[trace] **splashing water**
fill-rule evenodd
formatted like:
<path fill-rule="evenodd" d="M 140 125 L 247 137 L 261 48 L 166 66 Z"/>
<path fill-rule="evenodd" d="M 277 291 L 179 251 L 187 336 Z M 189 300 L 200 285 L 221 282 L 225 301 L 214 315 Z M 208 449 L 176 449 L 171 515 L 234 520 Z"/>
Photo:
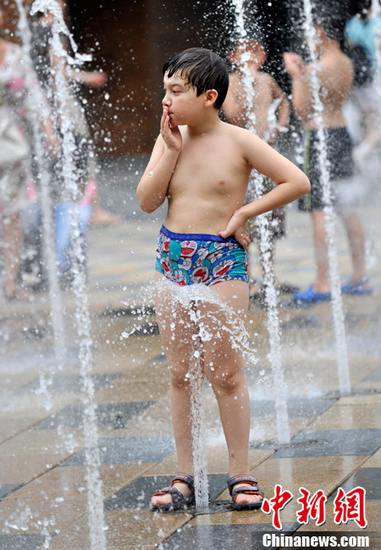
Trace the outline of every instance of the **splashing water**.
<path fill-rule="evenodd" d="M 285 444 L 290 443 L 290 434 L 287 404 L 287 386 L 282 365 L 281 348 L 281 331 L 275 282 L 274 268 L 271 256 L 271 236 L 268 215 L 261 215 L 258 219 L 260 237 L 259 241 L 264 276 L 265 298 L 267 309 L 267 325 L 270 347 L 268 358 L 272 369 L 276 416 L 278 443 Z M 255 92 L 252 75 L 248 63 L 250 55 L 247 51 L 243 51 L 240 58 L 240 66 L 243 77 L 243 85 L 245 94 L 246 114 L 249 122 L 248 129 L 256 134 L 256 118 L 253 106 L 255 99 Z M 236 18 L 236 25 L 239 37 L 243 41 L 247 38 L 247 34 L 244 21 L 244 13 L 243 0 L 233 0 Z M 264 193 L 264 177 L 257 173 L 249 184 L 249 200 L 253 200 Z"/>
<path fill-rule="evenodd" d="M 26 97 L 31 118 L 35 155 L 38 166 L 38 175 L 41 200 L 45 263 L 47 267 L 51 316 L 53 331 L 55 356 L 58 368 L 63 368 L 66 352 L 62 300 L 59 286 L 55 250 L 55 244 L 53 230 L 52 207 L 49 192 L 49 184 L 50 180 L 45 152 L 46 145 L 41 130 L 41 114 L 43 120 L 47 121 L 49 117 L 46 101 L 40 88 L 36 85 L 31 56 L 31 34 L 23 0 L 15 0 L 19 12 L 18 27 L 18 32 L 22 40 L 23 59 L 26 69 L 27 80 L 26 87 L 29 92 Z M 46 408 L 51 408 L 51 401 L 48 390 L 48 386 L 51 381 L 50 374 L 41 373 L 40 389 L 45 401 Z"/>
<path fill-rule="evenodd" d="M 351 387 L 345 325 L 338 264 L 335 223 L 335 215 L 332 200 L 326 137 L 323 125 L 323 106 L 320 96 L 320 84 L 317 69 L 318 64 L 316 31 L 313 24 L 311 0 L 303 0 L 304 12 L 304 19 L 303 24 L 305 36 L 311 60 L 310 79 L 314 105 L 314 118 L 317 131 L 320 150 L 319 159 L 319 167 L 321 178 L 323 196 L 326 230 L 326 240 L 328 247 L 329 271 L 331 283 L 333 321 L 336 340 L 336 353 L 340 392 L 342 396 L 351 392 Z"/>
<path fill-rule="evenodd" d="M 100 455 L 98 445 L 98 437 L 94 381 L 92 377 L 92 348 L 91 325 L 86 284 L 85 260 L 81 237 L 78 211 L 74 206 L 71 210 L 71 226 L 73 249 L 73 263 L 72 267 L 73 283 L 73 289 L 76 303 L 75 314 L 78 335 L 80 370 L 82 386 L 82 399 L 84 407 L 83 420 L 85 443 L 87 494 L 88 510 L 89 514 L 90 548 L 94 550 L 102 550 L 106 548 L 104 511 L 103 504 L 102 483 L 99 472 L 100 464 Z M 79 199 L 80 193 L 74 160 L 74 154 L 76 150 L 73 123 L 68 113 L 68 107 L 73 99 L 66 76 L 68 67 L 76 67 L 90 58 L 78 54 L 76 45 L 64 21 L 60 5 L 54 0 L 35 0 L 31 8 L 32 16 L 38 12 L 49 12 L 53 14 L 51 47 L 53 56 L 57 60 L 57 64 L 54 68 L 54 86 L 53 95 L 55 100 L 57 117 L 56 127 L 61 127 L 63 160 L 63 175 L 65 190 L 70 199 L 74 204 Z M 62 36 L 69 40 L 75 57 L 70 56 L 64 48 L 61 41 Z"/>

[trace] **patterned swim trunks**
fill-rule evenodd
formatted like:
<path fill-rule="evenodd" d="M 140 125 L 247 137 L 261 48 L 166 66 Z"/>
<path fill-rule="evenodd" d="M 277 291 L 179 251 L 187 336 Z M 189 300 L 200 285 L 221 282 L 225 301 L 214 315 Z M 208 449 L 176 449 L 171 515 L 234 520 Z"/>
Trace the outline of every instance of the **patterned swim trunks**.
<path fill-rule="evenodd" d="M 248 283 L 248 265 L 247 254 L 243 247 L 232 237 L 225 239 L 217 235 L 203 234 L 183 234 L 175 233 L 162 226 L 159 234 L 155 269 L 173 282 L 181 286 L 203 283 L 208 286 L 231 280 L 240 280 Z"/>

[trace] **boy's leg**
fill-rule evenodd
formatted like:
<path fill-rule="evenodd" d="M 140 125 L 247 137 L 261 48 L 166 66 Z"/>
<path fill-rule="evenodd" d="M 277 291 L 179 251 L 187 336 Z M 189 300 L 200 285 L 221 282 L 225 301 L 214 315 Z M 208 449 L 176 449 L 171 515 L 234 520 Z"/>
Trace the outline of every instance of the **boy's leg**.
<path fill-rule="evenodd" d="M 225 331 L 223 326 L 232 327 L 234 322 L 221 307 L 203 302 L 200 306 L 201 314 L 200 324 L 204 323 L 207 331 L 214 335 L 212 340 L 203 344 L 203 354 L 205 374 L 212 385 L 217 399 L 222 423 L 229 451 L 229 473 L 233 475 L 248 473 L 248 452 L 250 421 L 250 407 L 249 396 L 243 370 L 243 359 L 241 353 L 233 348 L 229 329 Z M 229 305 L 232 315 L 242 319 L 248 310 L 248 287 L 246 283 L 239 281 L 228 281 L 211 287 L 213 291 L 217 294 L 223 303 Z"/>
<path fill-rule="evenodd" d="M 193 470 L 191 419 L 191 401 L 190 382 L 186 377 L 189 367 L 193 346 L 192 340 L 193 326 L 190 320 L 188 311 L 180 304 L 176 302 L 171 292 L 161 288 L 157 294 L 155 304 L 156 316 L 165 353 L 170 367 L 171 383 L 171 403 L 172 421 L 176 446 L 177 462 L 177 469 L 178 473 L 192 474 Z M 171 504 L 172 496 L 168 495 L 152 497 L 152 504 Z M 176 483 L 175 486 L 187 497 L 190 493 L 190 488 L 184 483 Z"/>
<path fill-rule="evenodd" d="M 212 287 L 212 291 L 216 293 L 224 304 L 229 306 L 232 318 L 219 306 L 205 303 L 200 306 L 201 314 L 201 322 L 205 322 L 207 328 L 211 334 L 215 335 L 212 340 L 203 344 L 203 352 L 204 370 L 207 377 L 212 386 L 217 399 L 222 424 L 229 452 L 229 472 L 230 476 L 249 474 L 249 462 L 248 458 L 250 423 L 250 399 L 244 373 L 244 364 L 242 354 L 232 346 L 231 333 L 237 321 L 244 319 L 249 306 L 249 292 L 248 285 L 241 281 L 227 281 Z M 239 494 L 237 498 L 237 504 L 247 504 L 260 501 L 261 497 L 256 495 Z M 224 326 L 228 327 L 227 331 L 222 330 Z"/>
<path fill-rule="evenodd" d="M 315 253 L 315 259 L 317 270 L 314 286 L 314 290 L 318 292 L 330 292 L 329 266 L 328 253 L 328 246 L 326 240 L 326 235 L 325 214 L 323 210 L 317 209 L 312 211 L 311 216 L 313 228 L 314 249 Z"/>
<path fill-rule="evenodd" d="M 352 259 L 353 270 L 352 279 L 352 283 L 356 283 L 361 282 L 366 275 L 365 244 L 365 239 L 363 226 L 360 218 L 357 212 L 353 210 L 341 213 L 348 238 Z"/>

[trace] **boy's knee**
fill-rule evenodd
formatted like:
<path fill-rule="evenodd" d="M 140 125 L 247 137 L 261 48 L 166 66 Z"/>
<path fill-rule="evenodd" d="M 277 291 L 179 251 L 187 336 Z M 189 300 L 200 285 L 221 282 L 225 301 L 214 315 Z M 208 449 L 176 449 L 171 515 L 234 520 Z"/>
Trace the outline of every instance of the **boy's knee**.
<path fill-rule="evenodd" d="M 208 376 L 209 380 L 210 381 L 215 392 L 220 394 L 231 395 L 237 393 L 240 389 L 242 385 L 242 375 L 240 371 L 231 373 L 227 372 L 219 372 L 212 375 L 214 376 Z"/>
<path fill-rule="evenodd" d="M 171 366 L 171 384 L 173 388 L 180 389 L 184 389 L 189 387 L 190 378 L 187 376 L 188 372 L 186 367 L 181 365 L 179 366 Z"/>

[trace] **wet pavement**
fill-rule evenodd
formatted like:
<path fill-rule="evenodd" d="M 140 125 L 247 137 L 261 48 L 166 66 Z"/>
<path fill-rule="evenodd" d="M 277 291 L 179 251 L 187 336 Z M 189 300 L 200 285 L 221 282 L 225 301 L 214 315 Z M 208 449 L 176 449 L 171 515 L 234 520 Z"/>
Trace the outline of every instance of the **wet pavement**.
<path fill-rule="evenodd" d="M 174 444 L 170 426 L 167 361 L 161 349 L 147 287 L 153 276 L 153 259 L 159 222 L 139 213 L 133 199 L 129 199 L 126 218 L 122 225 L 91 229 L 89 240 L 89 298 L 93 336 L 94 377 L 107 540 L 107 549 L 262 548 L 262 533 L 274 533 L 270 516 L 261 512 L 235 512 L 230 509 L 226 488 L 227 458 L 216 404 L 208 387 L 205 400 L 208 440 L 208 461 L 211 505 L 209 513 L 151 513 L 147 505 L 152 491 L 167 484 L 175 469 Z M 281 513 L 283 533 L 320 532 L 371 532 L 371 548 L 381 548 L 381 393 L 380 229 L 378 209 L 370 205 L 363 208 L 369 234 L 368 259 L 374 292 L 373 297 L 344 297 L 344 301 L 352 388 L 350 395 L 340 397 L 335 356 L 335 344 L 329 303 L 303 309 L 289 308 L 290 295 L 281 295 L 282 357 L 289 394 L 288 407 L 292 439 L 290 445 L 278 445 L 274 407 L 274 391 L 268 359 L 265 310 L 253 305 L 248 326 L 254 335 L 257 363 L 246 367 L 252 405 L 252 429 L 250 437 L 250 471 L 257 477 L 267 496 L 272 498 L 276 483 L 293 492 L 294 498 Z M 76 331 L 71 316 L 74 306 L 69 290 L 63 292 L 68 352 L 64 369 L 59 369 L 54 358 L 47 295 L 39 295 L 32 304 L 0 304 L 0 370 L 2 381 L 0 392 L 0 549 L 38 550 L 42 548 L 84 550 L 90 547 L 87 517 L 86 473 L 84 464 L 81 391 Z M 313 280 L 313 254 L 308 216 L 288 210 L 288 238 L 278 244 L 276 268 L 279 280 L 303 287 Z M 366 488 L 368 530 L 360 530 L 353 520 L 341 525 L 334 524 L 333 501 L 339 487 L 349 491 L 358 485 Z M 312 520 L 306 526 L 297 523 L 299 488 L 303 486 L 313 492 L 322 489 L 328 497 L 326 523 L 317 529 Z M 340 271 L 344 277 L 350 273 L 349 255 L 341 226 L 338 233 Z M 48 389 L 53 406 L 47 410 L 40 386 L 40 372 L 53 376 Z M 143 318 L 135 309 L 143 304 L 146 308 Z"/>

